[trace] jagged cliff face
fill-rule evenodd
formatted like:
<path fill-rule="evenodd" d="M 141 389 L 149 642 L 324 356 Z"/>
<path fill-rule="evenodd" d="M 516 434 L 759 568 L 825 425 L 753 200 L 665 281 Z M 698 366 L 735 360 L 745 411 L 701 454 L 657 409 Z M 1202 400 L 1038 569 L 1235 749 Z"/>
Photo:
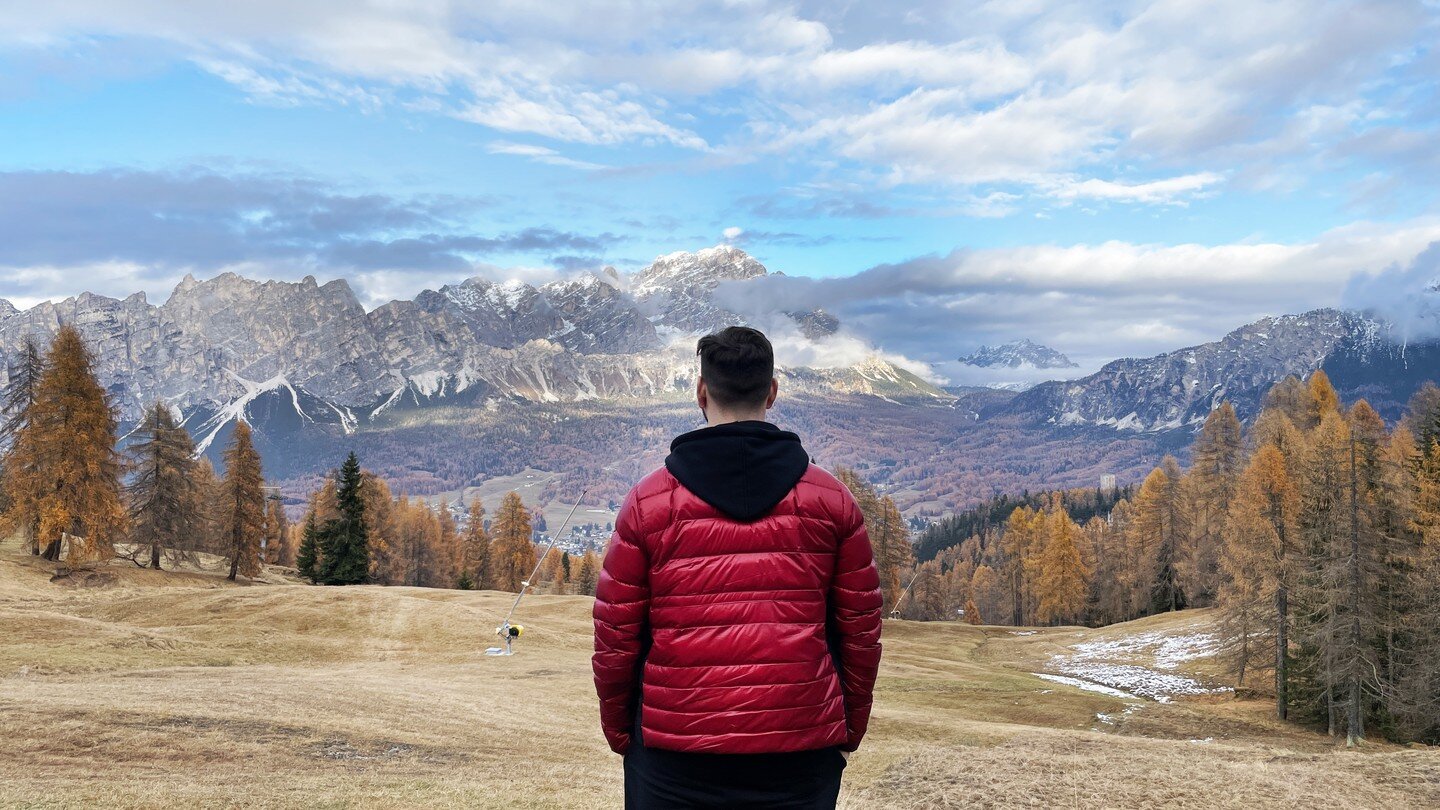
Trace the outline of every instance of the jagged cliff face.
<path fill-rule="evenodd" d="M 542 286 L 543 295 L 562 320 L 562 328 L 555 337 L 564 346 L 585 354 L 609 353 L 627 354 L 655 350 L 663 345 L 654 325 L 641 311 L 634 299 L 619 290 L 617 286 L 598 277 L 588 275 L 576 280 L 553 282 Z"/>
<path fill-rule="evenodd" d="M 20 313 L 7 305 L 8 314 L 0 316 L 0 348 L 7 359 L 16 356 L 28 336 L 44 346 L 63 323 L 75 324 L 86 337 L 96 357 L 97 373 L 125 417 L 135 415 L 143 402 L 162 398 L 184 409 L 206 401 L 221 401 L 234 389 L 226 372 L 225 352 L 189 332 L 162 310 L 149 304 L 142 293 L 120 300 L 86 293 L 57 303 L 47 302 Z"/>
<path fill-rule="evenodd" d="M 273 281 L 255 282 L 227 273 L 202 283 L 187 278 L 160 309 L 163 316 L 174 322 L 187 336 L 221 351 L 223 367 L 244 380 L 260 381 L 283 377 L 321 396 L 352 405 L 373 398 L 388 368 L 362 306 L 347 283 L 340 279 L 321 286 L 311 276 L 298 283 Z"/>
<path fill-rule="evenodd" d="M 714 305 L 709 296 L 721 282 L 766 276 L 765 267 L 738 249 L 721 247 L 662 257 L 627 282 L 615 270 L 534 286 L 517 281 L 496 283 L 480 278 L 423 292 L 412 301 L 394 301 L 367 313 L 345 281 L 254 281 L 229 273 L 202 282 L 188 276 L 163 305 L 152 305 L 141 293 L 120 301 L 88 293 L 21 312 L 0 301 L 0 353 L 13 358 L 27 335 L 45 343 L 63 322 L 77 325 L 93 347 L 102 383 L 109 388 L 124 419 L 135 419 L 149 403 L 160 398 L 197 417 L 205 433 L 255 408 L 290 407 L 301 422 L 331 423 L 350 429 L 395 407 L 506 396 L 541 402 L 677 397 L 690 389 L 696 372 L 692 343 L 682 338 L 742 321 L 738 314 Z M 885 377 L 887 370 L 794 376 L 795 386 L 814 391 L 862 391 L 868 379 Z M 834 333 L 839 323 L 819 311 L 796 315 L 818 335 Z M 907 380 L 906 386 L 930 395 L 940 394 L 923 382 Z"/>

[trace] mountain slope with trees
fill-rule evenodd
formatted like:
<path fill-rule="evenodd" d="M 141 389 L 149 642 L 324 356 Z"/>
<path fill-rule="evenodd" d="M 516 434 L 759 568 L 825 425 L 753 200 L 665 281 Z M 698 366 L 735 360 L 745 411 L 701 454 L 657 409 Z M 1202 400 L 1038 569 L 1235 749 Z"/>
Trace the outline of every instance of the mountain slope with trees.
<path fill-rule="evenodd" d="M 1169 456 L 1132 492 L 1110 496 L 1088 490 L 1000 500 L 931 526 L 921 536 L 921 550 L 931 557 L 915 569 L 911 599 L 901 607 L 905 616 L 1021 625 L 1079 623 L 1100 625 L 1192 607 L 1219 606 L 1221 645 L 1235 685 L 1272 694 L 1278 718 L 1296 717 L 1316 723 L 1355 744 L 1373 733 L 1397 739 L 1440 742 L 1440 495 L 1440 389 L 1430 384 L 1415 395 L 1403 420 L 1392 429 L 1364 399 L 1345 405 L 1323 370 L 1304 381 L 1287 377 L 1266 394 L 1258 417 L 1246 429 L 1227 402 L 1212 411 L 1191 448 L 1189 469 Z"/>

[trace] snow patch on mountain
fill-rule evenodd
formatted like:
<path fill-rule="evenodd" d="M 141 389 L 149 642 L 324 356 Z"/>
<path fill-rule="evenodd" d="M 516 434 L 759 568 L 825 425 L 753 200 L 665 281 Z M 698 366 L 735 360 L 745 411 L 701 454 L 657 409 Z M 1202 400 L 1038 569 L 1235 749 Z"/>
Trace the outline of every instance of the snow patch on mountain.
<path fill-rule="evenodd" d="M 244 388 L 245 392 L 222 407 L 199 427 L 202 437 L 196 445 L 197 456 L 205 453 L 221 430 L 232 422 L 249 422 L 246 409 L 260 396 L 271 391 L 285 390 L 289 393 L 297 413 L 303 418 L 308 419 L 300 405 L 298 395 L 285 376 L 281 374 L 263 382 L 255 382 L 243 378 L 230 371 L 229 376 Z"/>
<path fill-rule="evenodd" d="M 516 310 L 527 297 L 527 294 L 535 292 L 535 288 L 521 281 L 514 279 L 504 281 L 500 284 L 491 286 L 485 293 L 485 297 L 490 304 L 498 309 Z"/>
<path fill-rule="evenodd" d="M 436 370 L 413 375 L 408 377 L 410 385 L 421 395 L 427 397 L 444 396 L 446 385 L 450 376 L 444 372 Z"/>

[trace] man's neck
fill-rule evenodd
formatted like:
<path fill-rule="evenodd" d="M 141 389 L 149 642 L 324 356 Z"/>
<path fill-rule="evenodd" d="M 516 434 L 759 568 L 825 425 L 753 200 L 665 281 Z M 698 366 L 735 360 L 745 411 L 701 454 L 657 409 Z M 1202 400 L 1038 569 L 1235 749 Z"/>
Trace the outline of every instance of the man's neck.
<path fill-rule="evenodd" d="M 766 413 L 762 411 L 757 413 L 739 414 L 731 414 L 711 413 L 707 414 L 707 427 L 712 427 L 720 425 L 748 421 L 765 421 Z"/>

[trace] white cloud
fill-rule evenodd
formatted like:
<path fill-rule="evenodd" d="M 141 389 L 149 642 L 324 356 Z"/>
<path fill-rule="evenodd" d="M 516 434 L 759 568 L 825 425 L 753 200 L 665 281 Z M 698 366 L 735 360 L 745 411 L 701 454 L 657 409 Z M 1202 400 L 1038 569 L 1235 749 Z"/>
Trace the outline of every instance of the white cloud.
<path fill-rule="evenodd" d="M 1377 272 L 1396 263 L 1407 264 L 1440 236 L 1440 219 L 1426 218 L 1394 225 L 1362 223 L 1326 232 L 1315 240 L 1293 243 L 1150 245 L 1121 242 L 964 250 L 875 267 L 852 276 L 835 278 L 774 277 L 724 285 L 717 293 L 724 304 L 752 316 L 820 306 L 838 315 L 852 334 L 887 351 L 938 363 L 952 360 L 981 343 L 993 344 L 1024 337 L 1056 347 L 1086 368 L 1119 356 L 1143 356 L 1217 338 L 1232 328 L 1264 316 L 1341 305 L 1345 289 L 1356 274 Z M 1386 286 L 1393 272 L 1351 292 L 1356 300 Z"/>
<path fill-rule="evenodd" d="M 0 278 L 6 279 L 6 289 L 0 297 L 8 301 L 18 309 L 24 310 L 48 300 L 57 301 L 80 291 L 73 288 L 76 278 L 89 279 L 90 292 L 122 299 L 136 292 L 157 286 L 155 275 L 151 269 L 137 263 L 121 261 L 96 261 L 74 266 L 40 265 L 18 266 L 0 266 Z M 158 281 L 160 285 L 174 286 L 184 273 L 170 272 Z"/>
<path fill-rule="evenodd" d="M 634 141 L 666 142 L 692 149 L 706 149 L 706 142 L 693 132 L 666 124 L 655 118 L 642 104 L 624 98 L 619 92 L 566 91 L 557 88 L 538 90 L 529 96 L 523 96 L 511 88 L 504 88 L 487 97 L 482 96 L 456 112 L 456 117 L 506 132 L 529 133 L 575 143 L 614 145 Z"/>
<path fill-rule="evenodd" d="M 1348 307 L 1366 310 L 1384 317 L 1396 326 L 1401 336 L 1407 340 L 1433 339 L 1440 334 L 1440 242 L 1436 242 L 1409 262 L 1397 262 L 1374 272 L 1357 273 L 1348 282 L 1343 298 L 1344 304 Z"/>
<path fill-rule="evenodd" d="M 1437 9 L 1405 0 L 1244 2 L 1240 0 L 1066 3 L 1055 0 L 964 5 L 914 0 L 900 15 L 871 4 L 800 4 L 787 0 L 701 0 L 680 4 L 655 0 L 554 0 L 548 3 L 442 2 L 411 4 L 263 0 L 226 6 L 135 0 L 81 1 L 0 8 L 0 42 L 45 48 L 98 38 L 131 37 L 195 62 L 258 100 L 274 103 L 340 103 L 435 111 L 494 129 L 592 145 L 658 144 L 746 158 L 768 150 L 865 183 L 1001 186 L 1004 192 L 1168 205 L 1219 186 L 1218 173 L 1254 189 L 1304 182 L 1305 160 L 1325 153 L 1374 165 L 1432 159 L 1412 146 L 1425 128 L 1388 108 L 1387 101 L 1424 88 L 1429 67 L 1406 69 L 1437 32 Z"/>
<path fill-rule="evenodd" d="M 458 284 L 469 278 L 478 277 L 497 283 L 514 280 L 537 286 L 562 277 L 562 273 L 551 267 L 524 265 L 502 266 L 485 263 L 477 263 L 463 274 L 454 274 L 447 278 L 418 278 L 412 273 L 384 270 L 362 272 L 347 276 L 363 306 L 368 310 L 395 300 L 407 300 L 415 297 L 422 289 L 439 287 L 445 284 Z"/>
<path fill-rule="evenodd" d="M 226 59 L 198 58 L 193 62 L 207 72 L 238 88 L 252 99 L 282 106 L 297 106 L 308 103 L 336 103 L 354 105 L 370 111 L 384 106 L 381 95 L 367 90 L 357 84 L 344 82 L 328 77 L 311 75 L 286 67 L 261 68 Z"/>
<path fill-rule="evenodd" d="M 829 50 L 815 56 L 806 67 L 805 76 L 829 87 L 879 85 L 896 87 L 915 84 L 964 87 L 972 99 L 981 100 L 1021 90 L 1035 78 L 1033 65 L 998 42 L 968 40 L 939 46 L 918 41 L 873 43 L 849 50 Z"/>
<path fill-rule="evenodd" d="M 553 149 L 537 145 L 496 141 L 487 145 L 487 151 L 493 154 L 513 155 L 528 158 L 536 162 L 590 171 L 607 168 L 602 164 L 569 158 Z"/>
<path fill-rule="evenodd" d="M 1146 182 L 1129 183 L 1092 178 L 1083 180 L 1068 178 L 1058 181 L 1045 193 L 1059 200 L 1070 201 L 1085 199 L 1121 202 L 1167 204 L 1181 204 L 1188 198 L 1199 196 L 1224 178 L 1213 171 L 1187 175 Z"/>
<path fill-rule="evenodd" d="M 944 377 L 927 363 L 915 360 L 898 353 L 885 351 L 870 341 L 844 330 L 816 339 L 805 336 L 792 318 L 776 313 L 763 313 L 748 322 L 765 333 L 774 348 L 776 363 L 783 368 L 836 369 L 853 367 L 874 359 L 884 360 L 932 382 L 944 382 Z"/>

